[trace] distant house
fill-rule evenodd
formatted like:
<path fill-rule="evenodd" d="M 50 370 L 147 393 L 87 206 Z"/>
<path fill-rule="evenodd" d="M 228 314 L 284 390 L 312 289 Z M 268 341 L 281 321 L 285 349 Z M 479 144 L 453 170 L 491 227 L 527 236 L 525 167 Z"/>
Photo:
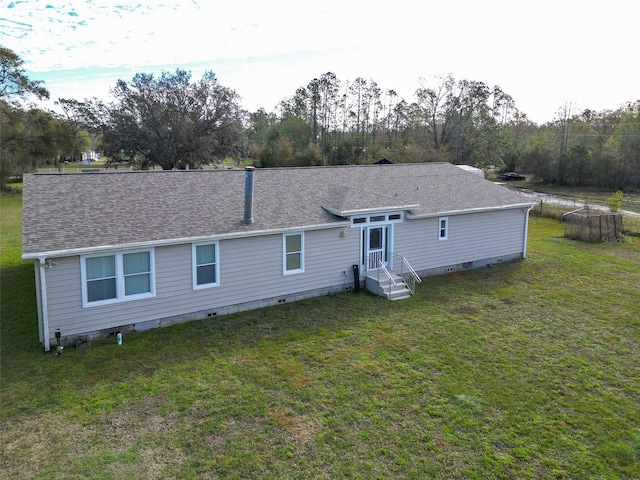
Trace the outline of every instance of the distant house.
<path fill-rule="evenodd" d="M 84 163 L 84 161 L 92 162 L 98 160 L 100 157 L 99 153 L 95 151 L 91 150 L 84 152 L 81 153 L 81 159 Z"/>
<path fill-rule="evenodd" d="M 526 254 L 528 213 L 534 204 L 519 194 L 447 163 L 267 169 L 101 173 L 96 175 L 52 174 L 24 175 L 23 259 L 34 259 L 40 338 L 46 352 L 59 341 L 64 345 L 86 342 L 121 332 L 138 331 L 358 288 L 360 282 L 371 290 L 393 299 L 400 288 L 407 295 L 407 285 L 421 277 L 523 258 Z"/>

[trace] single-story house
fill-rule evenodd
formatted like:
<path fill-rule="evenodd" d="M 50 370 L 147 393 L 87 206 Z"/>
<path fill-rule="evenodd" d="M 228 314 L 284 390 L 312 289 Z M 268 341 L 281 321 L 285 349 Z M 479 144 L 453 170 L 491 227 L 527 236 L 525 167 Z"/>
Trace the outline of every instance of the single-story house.
<path fill-rule="evenodd" d="M 420 277 L 524 258 L 526 254 L 528 215 L 534 203 L 515 192 L 448 163 L 429 163 L 268 169 L 116 172 L 91 175 L 71 174 L 25 174 L 23 197 L 23 259 L 34 259 L 40 339 L 46 352 L 54 345 L 81 344 L 120 333 L 132 332 L 359 288 L 360 282 L 373 291 L 394 298 L 388 288 L 406 288 L 403 279 L 392 272 L 400 271 L 412 281 L 420 281 Z"/>

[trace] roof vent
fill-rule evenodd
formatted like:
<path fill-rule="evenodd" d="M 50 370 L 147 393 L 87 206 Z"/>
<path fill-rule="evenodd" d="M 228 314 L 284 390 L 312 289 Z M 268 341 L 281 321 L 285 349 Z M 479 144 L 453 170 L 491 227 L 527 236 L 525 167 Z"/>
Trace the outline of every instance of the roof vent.
<path fill-rule="evenodd" d="M 243 224 L 252 224 L 253 222 L 252 214 L 253 208 L 254 179 L 254 173 L 255 167 L 249 166 L 245 166 L 245 188 L 244 211 L 244 217 L 242 221 Z"/>

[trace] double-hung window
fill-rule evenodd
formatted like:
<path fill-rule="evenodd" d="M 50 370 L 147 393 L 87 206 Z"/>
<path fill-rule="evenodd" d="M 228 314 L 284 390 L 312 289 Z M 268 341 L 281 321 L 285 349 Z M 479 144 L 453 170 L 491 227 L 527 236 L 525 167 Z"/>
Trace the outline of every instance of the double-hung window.
<path fill-rule="evenodd" d="M 84 283 L 86 291 L 86 303 L 98 302 L 117 298 L 117 284 L 115 255 L 109 255 L 111 256 L 93 257 L 84 259 L 86 279 Z"/>
<path fill-rule="evenodd" d="M 209 243 L 205 244 L 192 244 L 192 268 L 193 290 L 212 287 L 219 285 L 218 243 Z"/>
<path fill-rule="evenodd" d="M 84 307 L 100 305 L 155 296 L 155 270 L 154 249 L 142 251 L 116 253 L 107 255 L 85 256 L 81 257 L 82 297 Z"/>
<path fill-rule="evenodd" d="M 304 236 L 302 232 L 299 233 L 283 235 L 283 274 L 285 275 L 304 272 Z"/>
<path fill-rule="evenodd" d="M 439 223 L 438 240 L 440 241 L 447 240 L 448 236 L 448 217 L 440 217 L 438 221 Z"/>
<path fill-rule="evenodd" d="M 150 252 L 137 252 L 139 253 L 123 254 L 122 256 L 124 283 L 124 292 L 125 296 L 145 294 L 151 292 L 151 259 Z"/>

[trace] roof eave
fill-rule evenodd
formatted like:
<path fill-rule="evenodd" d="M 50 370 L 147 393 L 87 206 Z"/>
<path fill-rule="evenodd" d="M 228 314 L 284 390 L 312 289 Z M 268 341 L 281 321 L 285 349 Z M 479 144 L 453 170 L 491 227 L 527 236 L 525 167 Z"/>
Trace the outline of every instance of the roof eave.
<path fill-rule="evenodd" d="M 418 219 L 457 215 L 475 213 L 494 211 L 523 208 L 529 209 L 537 205 L 537 202 L 532 202 L 528 203 L 524 203 L 487 207 L 479 207 L 464 209 L 450 210 L 446 210 L 421 214 L 417 214 L 407 213 L 406 218 L 409 219 Z"/>
<path fill-rule="evenodd" d="M 330 207 L 326 206 L 322 206 L 326 211 L 334 215 L 342 217 L 348 217 L 358 215 L 372 214 L 385 212 L 406 211 L 417 208 L 421 205 L 417 204 L 409 204 L 407 205 L 398 206 L 390 207 L 382 207 L 359 209 L 344 210 L 340 210 Z"/>
<path fill-rule="evenodd" d="M 334 228 L 347 227 L 351 225 L 350 221 L 345 220 L 333 223 L 279 228 L 244 232 L 235 232 L 220 234 L 157 240 L 151 241 L 126 243 L 111 245 L 106 245 L 36 252 L 23 253 L 22 259 L 25 260 L 84 255 L 128 249 L 134 249 L 158 247 L 200 242 L 250 237 L 277 234 L 295 231 L 317 230 Z"/>

